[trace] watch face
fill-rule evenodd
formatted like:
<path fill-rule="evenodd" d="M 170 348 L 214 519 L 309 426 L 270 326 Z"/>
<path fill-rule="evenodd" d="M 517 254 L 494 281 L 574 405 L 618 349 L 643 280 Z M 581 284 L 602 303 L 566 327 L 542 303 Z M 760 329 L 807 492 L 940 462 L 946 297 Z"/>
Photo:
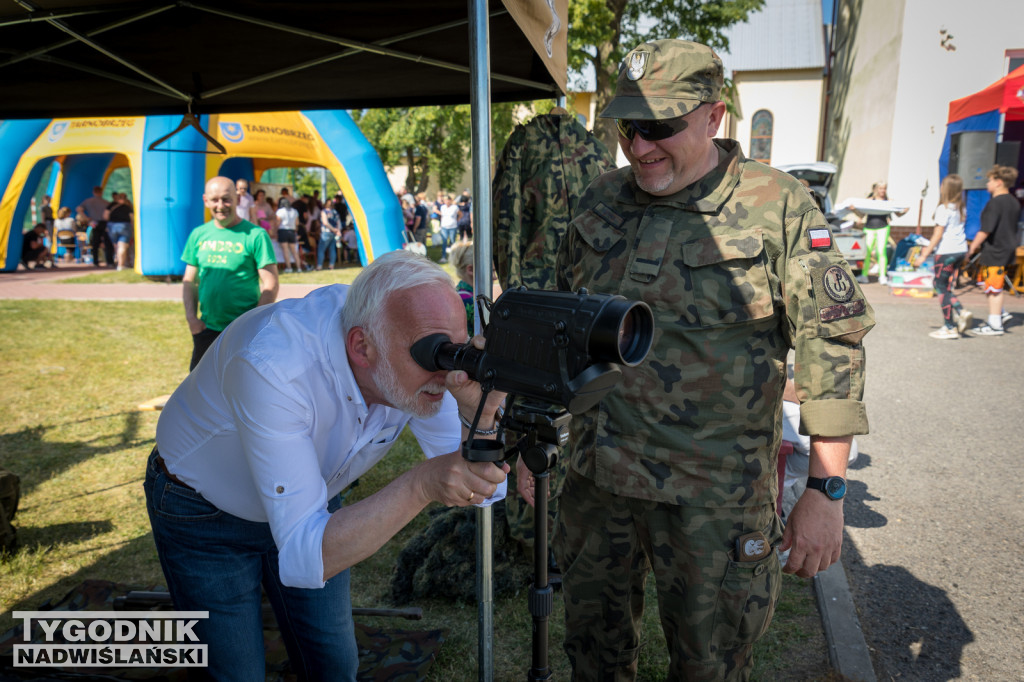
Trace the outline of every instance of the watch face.
<path fill-rule="evenodd" d="M 841 477 L 831 477 L 825 480 L 825 494 L 832 499 L 837 500 L 841 499 L 845 496 L 846 490 L 846 483 Z"/>

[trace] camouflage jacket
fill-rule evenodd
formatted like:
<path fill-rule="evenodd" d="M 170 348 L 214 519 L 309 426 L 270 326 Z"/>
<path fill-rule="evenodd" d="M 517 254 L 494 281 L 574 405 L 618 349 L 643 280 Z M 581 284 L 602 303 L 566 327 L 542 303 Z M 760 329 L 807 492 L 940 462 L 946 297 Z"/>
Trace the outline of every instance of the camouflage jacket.
<path fill-rule="evenodd" d="M 620 295 L 648 302 L 655 315 L 654 347 L 642 365 L 623 369 L 623 382 L 596 407 L 572 420 L 571 466 L 604 489 L 637 498 L 704 507 L 733 507 L 769 504 L 776 498 L 776 457 L 781 439 L 781 407 L 789 348 L 795 351 L 794 378 L 802 405 L 801 430 L 810 435 L 839 436 L 868 433 L 863 402 L 864 350 L 860 340 L 874 324 L 872 311 L 832 239 L 822 215 L 802 185 L 790 176 L 745 158 L 734 140 L 716 140 L 722 162 L 701 180 L 669 197 L 654 197 L 636 187 L 630 167 L 603 174 L 588 189 L 558 253 L 558 288 Z"/>
<path fill-rule="evenodd" d="M 527 124 L 517 126 L 505 144 L 498 162 L 492 187 L 494 211 L 493 240 L 499 282 L 503 289 L 524 284 L 532 289 L 555 289 L 554 265 L 558 247 L 571 219 L 575 216 L 579 200 L 588 185 L 602 173 L 615 167 L 614 155 L 571 115 L 537 115 Z"/>

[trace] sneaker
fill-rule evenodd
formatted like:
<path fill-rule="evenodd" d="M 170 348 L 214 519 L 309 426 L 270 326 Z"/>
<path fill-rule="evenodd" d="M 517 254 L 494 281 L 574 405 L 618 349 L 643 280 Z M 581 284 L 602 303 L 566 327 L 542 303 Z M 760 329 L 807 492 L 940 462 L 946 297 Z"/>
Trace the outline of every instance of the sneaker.
<path fill-rule="evenodd" d="M 878 277 L 878 283 L 881 285 L 886 285 L 888 280 L 887 281 L 887 276 L 883 275 Z"/>
<path fill-rule="evenodd" d="M 994 328 L 987 324 L 983 324 L 972 330 L 972 333 L 977 336 L 990 336 L 1003 335 L 1005 330 Z"/>
<path fill-rule="evenodd" d="M 929 337 L 937 339 L 958 339 L 960 335 L 956 328 L 944 326 L 929 333 Z"/>
<path fill-rule="evenodd" d="M 869 282 L 869 280 L 867 276 L 863 275 L 857 275 L 856 279 L 858 283 L 865 284 Z"/>
<path fill-rule="evenodd" d="M 1013 320 L 1013 314 L 1005 311 L 1001 314 L 1001 321 L 1005 327 L 1005 325 Z"/>
<path fill-rule="evenodd" d="M 446 264 L 448 261 L 449 260 L 445 257 L 442 257 L 439 261 L 440 264 Z"/>
<path fill-rule="evenodd" d="M 956 326 L 959 333 L 963 334 L 966 330 L 970 328 L 973 320 L 973 314 L 969 311 L 962 311 L 958 317 L 956 322 Z"/>

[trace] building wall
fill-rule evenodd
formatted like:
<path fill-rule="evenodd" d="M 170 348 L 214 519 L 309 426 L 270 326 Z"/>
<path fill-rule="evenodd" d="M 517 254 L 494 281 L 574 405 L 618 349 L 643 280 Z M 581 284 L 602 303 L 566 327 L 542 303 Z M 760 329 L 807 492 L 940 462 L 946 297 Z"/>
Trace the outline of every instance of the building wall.
<path fill-rule="evenodd" d="M 938 161 L 944 139 L 949 101 L 975 93 L 1006 74 L 1006 51 L 1024 49 L 1024 3 L 1019 0 L 990 0 L 980 3 L 965 3 L 961 0 L 841 0 L 838 15 L 836 60 L 832 78 L 826 158 L 841 167 L 833 198 L 866 195 L 873 181 L 887 179 L 890 197 L 911 207 L 908 214 L 893 223 L 897 225 L 916 225 L 920 212 L 922 225 L 932 226 L 931 215 L 939 196 Z M 942 30 L 953 36 L 944 47 Z"/>
<path fill-rule="evenodd" d="M 770 165 L 811 162 L 818 160 L 823 92 L 825 88 L 821 69 L 798 70 L 743 72 L 733 72 L 735 115 L 729 114 L 720 133 L 738 140 L 745 154 L 750 156 L 752 116 L 759 110 L 766 109 L 772 113 L 774 124 Z"/>
<path fill-rule="evenodd" d="M 922 212 L 922 225 L 932 225 L 931 215 L 938 202 L 940 179 L 938 172 L 938 162 L 944 139 L 950 101 L 977 92 L 1006 74 L 1005 50 L 1024 48 L 1024 3 L 1019 0 L 998 0 L 974 4 L 953 0 L 907 0 L 903 26 L 900 75 L 896 91 L 892 145 L 900 152 L 891 156 L 888 173 L 890 196 L 911 202 L 912 209 L 900 222 L 916 224 L 918 211 Z M 943 46 L 942 29 L 954 37 L 946 43 L 957 48 L 953 51 Z M 927 181 L 928 189 L 921 207 L 922 189 Z"/>
<path fill-rule="evenodd" d="M 840 201 L 851 196 L 864 196 L 873 182 L 887 177 L 892 143 L 896 91 L 901 67 L 900 58 L 905 0 L 840 0 L 837 16 L 835 51 L 827 116 L 826 147 L 826 160 L 838 165 L 839 173 L 833 184 L 833 200 Z"/>

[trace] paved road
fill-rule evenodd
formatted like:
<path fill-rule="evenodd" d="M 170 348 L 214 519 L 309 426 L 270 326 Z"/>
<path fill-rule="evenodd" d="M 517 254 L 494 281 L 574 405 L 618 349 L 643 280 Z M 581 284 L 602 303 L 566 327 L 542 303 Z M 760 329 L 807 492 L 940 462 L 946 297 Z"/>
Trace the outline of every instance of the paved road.
<path fill-rule="evenodd" d="M 937 302 L 887 297 L 877 285 L 868 285 L 868 296 L 876 311 L 877 327 L 865 338 L 868 368 L 866 395 L 871 434 L 858 438 L 862 456 L 850 472 L 850 492 L 846 506 L 847 537 L 842 558 L 878 680 L 969 680 L 1004 681 L 1024 679 L 1024 563 L 1021 552 L 1024 523 L 1024 483 L 1020 474 L 1024 443 L 1024 298 L 1007 297 L 1007 310 L 1016 313 L 1006 336 L 939 341 L 925 335 L 940 324 Z M 961 298 L 977 317 L 986 314 L 984 296 L 972 291 Z"/>
<path fill-rule="evenodd" d="M 850 472 L 850 492 L 846 502 L 847 534 L 842 559 L 878 680 L 964 680 L 1003 681 L 1024 679 L 1024 561 L 1019 550 L 1024 522 L 1024 480 L 1019 473 L 1024 446 L 1024 298 L 1007 297 L 1007 308 L 1016 315 L 1005 336 L 939 341 L 926 336 L 941 323 L 936 299 L 892 298 L 884 288 L 872 283 L 865 288 L 879 324 L 866 338 L 868 373 L 866 397 L 872 434 L 858 438 L 861 456 Z M 49 280 L 73 273 L 64 271 L 0 274 L 0 298 L 180 299 L 180 284 L 106 285 L 56 284 Z M 978 317 L 985 314 L 984 296 L 968 291 L 961 299 Z M 313 285 L 283 285 L 282 297 L 303 296 Z"/>

